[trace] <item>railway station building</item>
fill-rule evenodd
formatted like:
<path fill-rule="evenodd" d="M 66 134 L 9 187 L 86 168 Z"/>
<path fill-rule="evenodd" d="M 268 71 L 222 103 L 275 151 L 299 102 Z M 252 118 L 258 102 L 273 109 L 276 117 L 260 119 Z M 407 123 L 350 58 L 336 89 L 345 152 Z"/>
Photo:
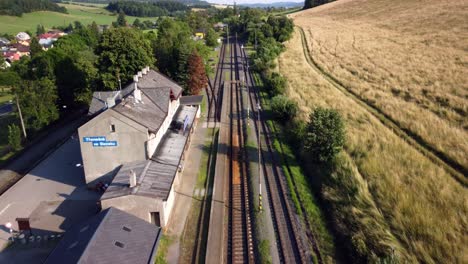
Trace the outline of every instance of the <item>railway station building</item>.
<path fill-rule="evenodd" d="M 99 182 L 104 182 L 108 186 L 100 200 L 102 209 L 114 207 L 161 227 L 165 226 L 169 220 L 175 197 L 174 188 L 181 180 L 181 173 L 184 167 L 185 153 L 190 144 L 190 137 L 200 115 L 199 107 L 202 97 L 182 97 L 182 88 L 167 77 L 160 73 L 147 67 L 136 75 L 132 83 L 120 91 L 116 92 L 95 92 L 90 106 L 89 113 L 93 118 L 78 129 L 86 183 L 93 185 Z"/>

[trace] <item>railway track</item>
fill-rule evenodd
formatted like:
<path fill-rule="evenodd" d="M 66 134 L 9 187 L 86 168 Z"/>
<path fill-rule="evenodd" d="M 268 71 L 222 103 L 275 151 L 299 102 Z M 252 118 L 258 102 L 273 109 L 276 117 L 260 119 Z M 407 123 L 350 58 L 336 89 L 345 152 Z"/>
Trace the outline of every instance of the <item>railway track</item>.
<path fill-rule="evenodd" d="M 247 57 L 244 50 L 237 45 L 235 50 L 245 62 L 242 67 L 247 85 L 252 88 L 248 98 L 251 109 L 257 109 L 253 113 L 254 125 L 256 131 L 260 130 L 259 135 L 263 133 L 264 145 L 260 136 L 257 140 L 261 150 L 264 154 L 261 157 L 262 167 L 267 190 L 267 196 L 272 216 L 275 235 L 277 242 L 279 255 L 281 263 L 308 263 L 312 260 L 303 245 L 301 228 L 293 208 L 289 199 L 287 186 L 284 175 L 278 163 L 279 159 L 276 156 L 272 148 L 271 133 L 262 116 L 260 104 L 259 92 L 255 86 L 247 65 Z"/>
<path fill-rule="evenodd" d="M 249 195 L 249 184 L 247 166 L 247 157 L 244 146 L 246 132 L 242 98 L 241 87 L 239 83 L 239 63 L 236 51 L 237 43 L 231 43 L 230 54 L 231 60 L 230 64 L 231 70 L 230 93 L 230 154 L 230 165 L 229 194 L 229 209 L 227 259 L 227 263 L 255 263 L 255 256 L 251 217 L 251 201 Z"/>
<path fill-rule="evenodd" d="M 224 41 L 220 48 L 220 58 L 216 68 L 215 77 L 212 83 L 208 81 L 208 87 L 206 88 L 206 92 L 208 100 L 208 107 L 207 122 L 215 122 L 213 123 L 219 122 L 220 118 L 220 108 L 222 101 L 222 95 L 224 83 L 223 74 L 225 65 L 226 45 Z"/>

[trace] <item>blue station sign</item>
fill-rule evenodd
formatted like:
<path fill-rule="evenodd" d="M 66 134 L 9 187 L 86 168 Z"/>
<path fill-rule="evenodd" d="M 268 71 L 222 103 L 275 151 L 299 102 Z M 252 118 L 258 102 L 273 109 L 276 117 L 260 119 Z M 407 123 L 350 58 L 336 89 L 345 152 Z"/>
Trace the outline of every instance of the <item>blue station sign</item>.
<path fill-rule="evenodd" d="M 99 142 L 94 142 L 92 143 L 93 147 L 114 147 L 118 146 L 117 141 L 101 141 Z"/>
<path fill-rule="evenodd" d="M 83 137 L 83 142 L 91 142 L 93 147 L 114 147 L 118 146 L 118 145 L 117 141 L 107 141 L 105 136 L 92 136 L 90 137 Z"/>
<path fill-rule="evenodd" d="M 106 141 L 106 137 L 102 136 L 93 136 L 91 137 L 83 137 L 83 142 L 101 142 Z"/>

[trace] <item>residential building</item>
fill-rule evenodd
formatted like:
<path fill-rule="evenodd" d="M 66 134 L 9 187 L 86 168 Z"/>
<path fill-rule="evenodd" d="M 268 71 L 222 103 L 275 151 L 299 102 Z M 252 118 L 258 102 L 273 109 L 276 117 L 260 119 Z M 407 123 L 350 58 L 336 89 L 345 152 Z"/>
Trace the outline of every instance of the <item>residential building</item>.
<path fill-rule="evenodd" d="M 162 233 L 160 227 L 148 223 L 132 215 L 115 208 L 108 208 L 84 222 L 74 227 L 67 231 L 62 239 L 48 257 L 44 264 L 60 264 L 64 263 L 93 264 L 97 263 L 102 264 L 108 264 L 121 263 L 125 262 L 135 264 L 153 264 L 155 256 Z"/>
<path fill-rule="evenodd" d="M 15 38 L 17 42 L 23 45 L 29 46 L 29 43 L 31 38 L 28 33 L 23 32 L 19 32 L 16 36 Z"/>

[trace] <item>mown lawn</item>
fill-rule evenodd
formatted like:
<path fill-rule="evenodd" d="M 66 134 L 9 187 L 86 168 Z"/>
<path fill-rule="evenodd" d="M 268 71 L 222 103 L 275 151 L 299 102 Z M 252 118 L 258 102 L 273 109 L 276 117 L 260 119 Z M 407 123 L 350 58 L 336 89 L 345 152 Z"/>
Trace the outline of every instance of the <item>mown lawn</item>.
<path fill-rule="evenodd" d="M 70 4 L 58 4 L 67 8 L 68 14 L 46 11 L 33 12 L 25 14 L 21 17 L 0 15 L 0 33 L 16 34 L 21 31 L 29 31 L 35 34 L 37 25 L 41 24 L 48 29 L 54 26 L 66 26 L 75 21 L 79 21 L 85 25 L 90 24 L 94 21 L 100 25 L 109 25 L 117 19 L 116 15 L 104 9 L 104 7 L 98 6 L 86 6 Z M 134 17 L 127 16 L 128 23 L 132 23 L 137 18 L 141 20 L 154 20 L 154 17 Z"/>

